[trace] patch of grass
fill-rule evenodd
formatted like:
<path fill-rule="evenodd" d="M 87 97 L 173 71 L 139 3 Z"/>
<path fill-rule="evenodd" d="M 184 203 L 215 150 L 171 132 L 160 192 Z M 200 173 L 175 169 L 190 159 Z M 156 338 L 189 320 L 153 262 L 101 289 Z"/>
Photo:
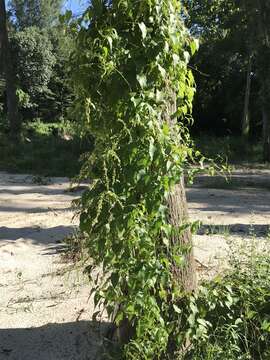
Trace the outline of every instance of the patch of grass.
<path fill-rule="evenodd" d="M 209 235 L 221 235 L 225 237 L 227 237 L 230 235 L 231 231 L 230 226 L 228 225 L 206 225 L 202 226 L 201 231 L 199 228 L 198 233 L 198 234 Z"/>
<path fill-rule="evenodd" d="M 246 142 L 243 138 L 235 136 L 231 136 L 217 137 L 202 133 L 194 139 L 195 145 L 206 157 L 215 159 L 219 157 L 227 159 L 230 164 L 248 163 L 251 164 L 258 163 L 262 163 L 263 157 L 263 147 L 261 141 L 254 141 Z"/>
<path fill-rule="evenodd" d="M 79 174 L 80 168 L 80 156 L 84 153 L 93 149 L 93 138 L 83 140 L 78 137 L 72 132 L 70 124 L 66 125 L 62 123 L 56 124 L 46 124 L 38 121 L 24 127 L 21 141 L 17 143 L 13 143 L 9 140 L 5 131 L 0 132 L 0 170 L 19 173 L 29 173 L 47 177 L 56 176 L 62 176 L 73 177 Z"/>
<path fill-rule="evenodd" d="M 263 180 L 257 179 L 259 178 L 250 179 L 247 173 L 246 177 L 228 176 L 227 178 L 220 176 L 207 176 L 201 177 L 199 176 L 196 178 L 194 183 L 201 188 L 214 189 L 235 190 L 247 188 L 259 188 L 267 190 L 270 190 L 270 185 L 268 179 Z"/>
<path fill-rule="evenodd" d="M 183 322 L 186 327 L 186 335 L 190 345 L 186 354 L 180 359 L 197 360 L 240 360 L 254 359 L 270 360 L 270 258 L 268 254 L 269 248 L 266 242 L 265 248 L 256 249 L 255 243 L 244 241 L 243 246 L 235 249 L 230 258 L 230 269 L 224 274 L 202 284 L 197 293 L 189 298 Z"/>
<path fill-rule="evenodd" d="M 66 261 L 71 261 L 75 263 L 76 263 L 82 260 L 86 257 L 86 245 L 85 247 L 86 238 L 84 234 L 82 232 L 78 231 L 64 239 L 63 242 L 65 246 L 65 251 L 63 254 L 63 259 Z"/>

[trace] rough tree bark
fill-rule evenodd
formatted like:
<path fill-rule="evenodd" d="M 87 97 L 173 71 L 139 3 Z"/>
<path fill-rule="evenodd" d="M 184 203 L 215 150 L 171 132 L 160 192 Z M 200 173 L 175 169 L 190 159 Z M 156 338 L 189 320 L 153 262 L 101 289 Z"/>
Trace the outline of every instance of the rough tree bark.
<path fill-rule="evenodd" d="M 0 0 L 0 59 L 2 64 L 6 86 L 6 91 L 7 107 L 8 111 L 7 115 L 11 133 L 12 136 L 15 136 L 19 133 L 21 125 L 19 116 L 18 111 L 18 106 L 16 93 L 15 78 L 12 59 L 10 51 L 9 44 L 7 24 L 7 18 L 6 13 L 5 0 Z"/>
<path fill-rule="evenodd" d="M 251 81 L 252 61 L 252 57 L 250 54 L 249 58 L 248 63 L 247 75 L 246 82 L 245 99 L 243 116 L 242 123 L 242 137 L 246 139 L 249 137 L 250 129 L 250 120 L 249 107 L 250 99 Z"/>
<path fill-rule="evenodd" d="M 262 109 L 263 127 L 263 153 L 264 161 L 266 162 L 270 162 L 270 127 L 269 112 L 266 106 L 264 104 Z"/>
<path fill-rule="evenodd" d="M 259 60 L 261 64 L 259 71 L 259 75 L 261 86 L 261 101 L 262 105 L 263 125 L 263 156 L 265 162 L 270 162 L 270 34 L 269 30 L 270 8 L 269 4 L 266 2 L 261 0 L 257 0 L 258 10 L 259 10 L 258 15 L 259 26 L 260 36 L 258 56 Z"/>
<path fill-rule="evenodd" d="M 182 267 L 175 265 L 173 269 L 175 280 L 182 287 L 184 291 L 191 292 L 196 289 L 197 283 L 195 261 L 193 251 L 192 235 L 190 229 L 188 228 L 181 234 L 177 234 L 172 237 L 171 242 L 172 246 L 176 245 L 182 247 L 184 255 L 185 261 Z M 182 176 L 180 183 L 176 185 L 170 194 L 168 199 L 169 215 L 169 221 L 173 226 L 178 227 L 189 222 L 188 210 L 184 180 L 184 176 Z M 174 121 L 176 122 L 178 118 L 172 119 L 171 115 L 176 113 L 177 108 L 176 103 L 176 97 L 174 94 L 172 102 L 168 107 L 168 113 L 164 120 L 168 122 L 170 126 Z"/>
<path fill-rule="evenodd" d="M 185 291 L 190 292 L 196 289 L 197 282 L 196 275 L 194 256 L 193 252 L 192 235 L 190 230 L 188 227 L 182 234 L 173 236 L 171 240 L 172 244 L 181 246 L 183 249 L 185 260 L 184 265 L 181 267 L 174 265 L 173 271 L 175 279 L 178 283 Z M 185 188 L 184 181 L 184 177 L 182 177 L 180 183 L 176 185 L 174 189 L 169 196 L 168 205 L 169 203 L 169 209 L 170 223 L 175 226 L 179 226 L 184 224 L 189 221 Z"/>
<path fill-rule="evenodd" d="M 189 293 L 195 290 L 197 286 L 197 280 L 194 255 L 193 250 L 192 235 L 189 228 L 180 234 L 175 234 L 171 239 L 171 243 L 172 247 L 176 245 L 182 248 L 185 260 L 184 264 L 180 267 L 175 264 L 172 270 L 175 281 L 185 291 Z M 177 228 L 189 222 L 188 210 L 184 180 L 184 176 L 182 176 L 180 183 L 176 185 L 169 195 L 168 199 L 169 219 L 170 224 L 171 224 Z M 109 331 L 107 335 L 108 338 L 123 344 L 128 342 L 135 332 L 126 318 L 122 322 L 119 327 L 113 326 Z M 172 125 L 173 121 L 177 121 L 177 119 L 172 120 L 171 115 L 176 113 L 176 98 L 174 95 L 172 103 L 168 105 L 168 111 L 164 115 L 162 121 L 166 121 L 170 125 Z M 115 310 L 113 317 L 116 315 L 117 311 L 121 305 L 117 304 Z"/>

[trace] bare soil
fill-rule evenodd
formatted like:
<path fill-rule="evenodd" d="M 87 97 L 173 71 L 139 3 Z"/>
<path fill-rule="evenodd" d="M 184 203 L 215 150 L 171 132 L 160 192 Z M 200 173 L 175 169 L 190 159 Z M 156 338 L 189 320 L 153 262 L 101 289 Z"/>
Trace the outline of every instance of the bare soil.
<path fill-rule="evenodd" d="M 0 347 L 0 360 L 96 360 L 100 351 L 100 335 L 107 327 L 106 319 L 99 327 L 93 325 L 90 320 L 93 313 L 93 302 L 89 296 L 90 288 L 81 268 L 63 262 L 63 239 L 77 229 L 78 221 L 71 206 L 71 201 L 80 196 L 80 192 L 70 192 L 68 178 L 53 178 L 48 182 L 25 175 L 15 175 L 0 173 Z M 230 185 L 219 178 L 200 177 L 194 187 L 187 190 L 191 219 L 203 221 L 199 234 L 194 237 L 195 253 L 199 271 L 218 271 L 226 256 L 228 249 L 227 239 L 238 241 L 252 237 L 259 240 L 269 236 L 270 216 L 270 170 L 246 170 L 235 171 Z"/>

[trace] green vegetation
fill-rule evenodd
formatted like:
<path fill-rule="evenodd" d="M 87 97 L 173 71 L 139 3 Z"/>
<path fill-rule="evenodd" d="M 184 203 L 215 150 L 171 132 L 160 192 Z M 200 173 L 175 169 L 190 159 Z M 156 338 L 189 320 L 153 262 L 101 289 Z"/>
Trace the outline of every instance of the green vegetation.
<path fill-rule="evenodd" d="M 262 141 L 255 140 L 249 143 L 241 137 L 232 135 L 222 136 L 219 137 L 205 133 L 201 133 L 200 135 L 196 135 L 194 139 L 195 145 L 204 155 L 208 158 L 216 159 L 221 158 L 228 161 L 229 164 L 234 165 L 238 165 L 240 166 L 244 164 L 250 166 L 254 164 L 263 164 L 263 146 Z"/>
<path fill-rule="evenodd" d="M 68 122 L 64 123 L 44 123 L 37 121 L 23 126 L 22 136 L 22 140 L 16 144 L 10 141 L 5 132 L 0 132 L 0 171 L 7 171 L 19 173 L 28 173 L 41 175 L 50 177 L 53 176 L 60 176 L 75 177 L 79 173 L 81 165 L 80 159 L 81 155 L 88 151 L 92 150 L 94 142 L 92 137 L 83 140 L 75 134 L 74 126 Z"/>
<path fill-rule="evenodd" d="M 15 27 L 21 30 L 30 27 L 35 26 L 41 29 L 50 27 L 58 22 L 58 18 L 60 14 L 60 10 L 64 0 L 9 0 L 8 2 L 10 10 L 15 20 Z"/>
<path fill-rule="evenodd" d="M 265 243 L 265 250 L 257 251 L 251 241 L 246 239 L 243 248 L 235 248 L 231 255 L 229 264 L 230 268 L 225 274 L 210 281 L 202 283 L 198 290 L 197 294 L 187 299 L 187 304 L 181 307 L 182 311 L 182 321 L 180 327 L 186 328 L 186 334 L 190 340 L 190 346 L 184 359 L 199 360 L 203 359 L 210 360 L 261 359 L 267 360 L 270 356 L 270 280 L 269 276 L 270 270 L 270 255 L 261 255 L 267 250 L 269 245 Z"/>
<path fill-rule="evenodd" d="M 4 40 L 0 45 L 4 47 L 0 64 L 0 118 L 6 119 L 10 137 L 18 140 L 23 124 L 27 124 L 38 117 L 44 122 L 56 122 L 64 118 L 73 119 L 69 116 L 73 95 L 69 80 L 70 76 L 68 67 L 70 55 L 74 48 L 73 32 L 60 22 L 59 18 L 62 1 L 24 0 L 12 0 L 9 2 L 8 13 L 4 11 L 4 2 L 2 1 L 1 21 L 2 31 L 5 35 Z"/>
<path fill-rule="evenodd" d="M 200 39 L 200 50 L 197 55 L 192 61 L 192 65 L 198 89 L 194 106 L 195 128 L 210 131 L 218 135 L 242 135 L 244 139 L 262 139 L 263 143 L 262 156 L 266 162 L 270 162 L 270 150 L 269 83 L 270 73 L 269 69 L 270 29 L 269 25 L 270 9 L 269 2 L 261 0 L 243 0 L 239 1 L 217 0 L 211 1 L 191 0 L 183 0 L 186 7 L 185 20 L 192 33 Z"/>
<path fill-rule="evenodd" d="M 72 59 L 75 86 L 77 91 L 76 106 L 78 116 L 84 121 L 84 125 L 95 137 L 96 144 L 93 154 L 86 160 L 81 174 L 93 180 L 89 189 L 83 193 L 80 205 L 80 228 L 85 233 L 90 262 L 86 270 L 91 278 L 94 270 L 103 268 L 99 282 L 93 282 L 95 305 L 104 307 L 117 328 L 114 335 L 122 345 L 122 357 L 118 352 L 117 359 L 170 359 L 182 345 L 177 336 L 179 316 L 178 300 L 182 291 L 192 291 L 195 286 L 195 273 L 189 223 L 186 212 L 186 207 L 182 177 L 188 161 L 193 155 L 187 128 L 194 91 L 193 75 L 186 65 L 191 54 L 197 50 L 197 42 L 190 37 L 178 15 L 180 10 L 178 1 L 158 0 L 150 1 L 144 0 L 137 3 L 132 1 L 114 2 L 110 5 L 93 2 L 81 20 L 82 25 L 77 38 L 77 49 Z M 89 26 L 85 29 L 85 19 L 89 19 Z M 103 310 L 97 311 L 96 317 Z"/>
<path fill-rule="evenodd" d="M 91 183 L 77 204 L 80 215 L 80 233 L 66 240 L 72 261 L 83 258 L 87 263 L 86 272 L 93 284 L 92 291 L 97 310 L 93 317 L 97 319 L 105 309 L 113 325 L 107 340 L 111 358 L 119 360 L 268 360 L 270 356 L 270 259 L 266 248 L 256 251 L 252 246 L 235 250 L 223 275 L 197 284 L 191 234 L 197 230 L 197 224 L 192 224 L 188 218 L 183 175 L 192 175 L 204 167 L 203 160 L 223 158 L 233 165 L 254 167 L 270 161 L 270 8 L 268 1 L 196 0 L 92 0 L 82 17 L 75 20 L 70 12 L 61 15 L 62 0 L 10 0 L 6 12 L 6 1 L 0 1 L 0 171 L 32 173 L 37 184 L 42 184 L 44 176 L 77 176 Z M 236 190 L 240 184 L 236 174 L 232 181 L 215 177 L 204 186 Z M 205 225 L 204 233 L 230 237 L 233 227 Z M 268 192 L 270 182 L 259 184 Z M 97 279 L 96 269 L 103 271 Z M 192 138 L 198 151 L 194 151 Z M 255 185 L 251 180 L 246 186 Z"/>

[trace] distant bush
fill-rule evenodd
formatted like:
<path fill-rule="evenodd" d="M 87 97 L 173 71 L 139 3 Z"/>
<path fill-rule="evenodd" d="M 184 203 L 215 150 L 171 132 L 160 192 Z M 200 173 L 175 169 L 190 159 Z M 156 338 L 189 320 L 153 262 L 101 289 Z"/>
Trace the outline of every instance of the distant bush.
<path fill-rule="evenodd" d="M 21 173 L 27 173 L 36 174 L 44 176 L 62 176 L 73 177 L 79 174 L 81 165 L 80 159 L 83 154 L 92 150 L 94 145 L 94 141 L 92 137 L 82 138 L 76 134 L 76 130 L 73 125 L 74 123 L 64 120 L 54 123 L 45 123 L 38 119 L 34 121 L 23 124 L 21 141 L 15 144 L 9 141 L 8 136 L 8 128 L 6 122 L 0 118 L 0 171 L 7 171 Z"/>
<path fill-rule="evenodd" d="M 202 360 L 225 360 L 270 359 L 270 255 L 262 255 L 251 247 L 247 250 L 234 253 L 230 262 L 231 268 L 225 275 L 202 284 L 197 294 L 188 299 L 186 305 L 188 310 L 182 320 L 185 329 L 185 335 L 189 340 L 189 348 L 183 359 Z"/>
<path fill-rule="evenodd" d="M 200 135 L 195 137 L 194 141 L 197 147 L 206 157 L 215 158 L 218 156 L 220 156 L 227 159 L 229 163 L 241 163 L 245 162 L 250 163 L 262 162 L 262 141 L 258 140 L 258 141 L 249 142 L 249 143 L 239 136 L 227 136 L 219 137 L 205 133 L 201 133 Z"/>

